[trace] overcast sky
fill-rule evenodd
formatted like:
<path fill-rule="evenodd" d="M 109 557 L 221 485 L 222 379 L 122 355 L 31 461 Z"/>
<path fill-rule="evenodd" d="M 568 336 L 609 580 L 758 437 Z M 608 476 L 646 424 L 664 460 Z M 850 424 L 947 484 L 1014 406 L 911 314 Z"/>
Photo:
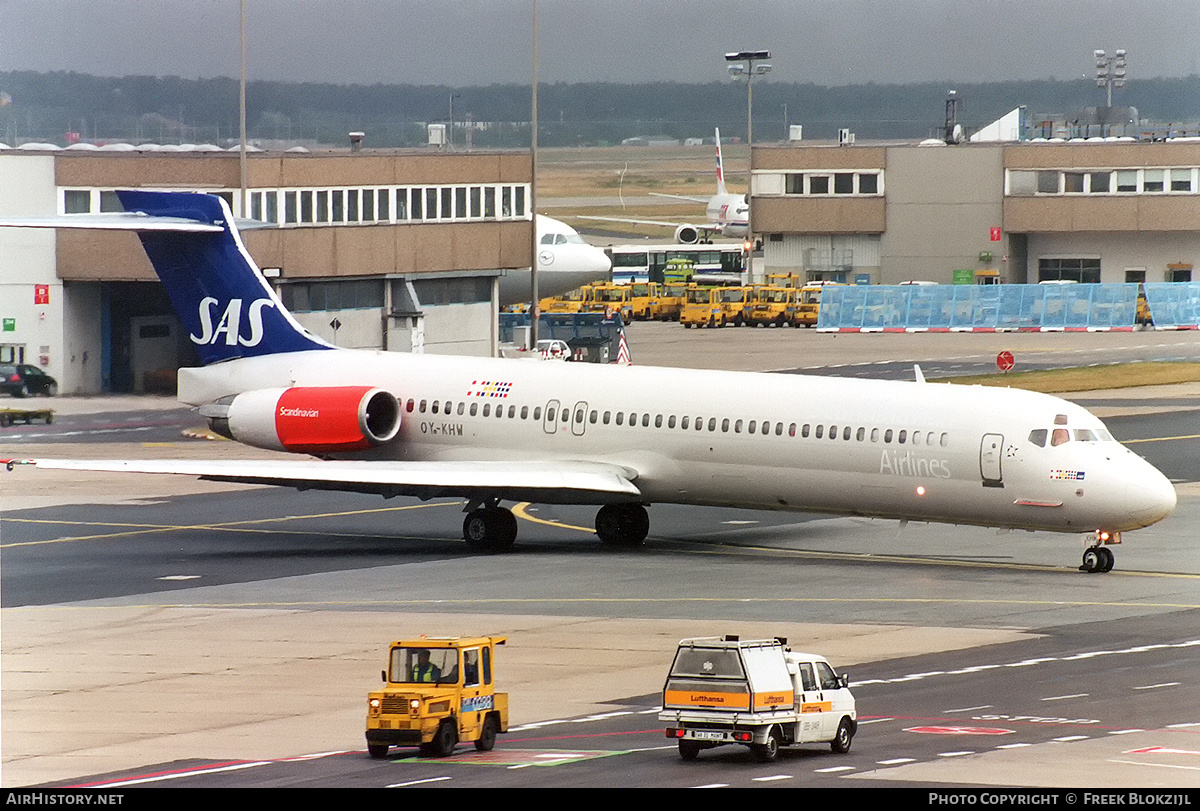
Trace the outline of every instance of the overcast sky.
<path fill-rule="evenodd" d="M 1129 49 L 1129 79 L 1200 74 L 1200 0 L 731 0 L 538 0 L 541 81 L 702 82 L 726 79 L 724 52 L 751 49 L 772 51 L 773 79 L 832 85 L 855 83 L 970 82 L 1091 76 L 1093 49 Z M 342 83 L 406 83 L 463 86 L 530 81 L 532 0 L 248 0 L 249 79 L 296 80 Z M 238 0 L 0 0 L 0 70 L 72 71 L 102 75 L 176 75 L 188 78 L 239 75 Z"/>

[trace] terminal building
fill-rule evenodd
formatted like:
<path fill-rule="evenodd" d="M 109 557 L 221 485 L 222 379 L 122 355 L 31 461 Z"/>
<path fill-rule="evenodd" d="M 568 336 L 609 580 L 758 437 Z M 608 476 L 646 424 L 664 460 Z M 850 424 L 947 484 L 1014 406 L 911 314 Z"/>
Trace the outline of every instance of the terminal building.
<path fill-rule="evenodd" d="M 1045 140 L 976 143 L 814 144 L 801 142 L 753 147 L 751 203 L 754 230 L 762 236 L 765 271 L 854 284 L 893 285 L 909 281 L 949 283 L 997 282 L 1023 284 L 1051 281 L 1120 283 L 1200 281 L 1193 271 L 1200 259 L 1200 138 Z"/>
<path fill-rule="evenodd" d="M 0 150 L 0 217 L 37 217 L 120 210 L 114 189 L 134 188 L 205 191 L 224 196 L 236 216 L 277 225 L 242 232 L 246 248 L 299 322 L 339 346 L 491 356 L 497 352 L 499 281 L 506 273 L 531 266 L 533 217 L 529 205 L 533 166 L 528 152 L 463 154 L 404 151 L 253 152 L 247 156 L 246 195 L 242 196 L 240 155 L 215 148 L 180 151 L 126 147 L 122 149 L 55 149 L 43 144 Z M 22 362 L 41 366 L 58 380 L 60 393 L 174 391 L 174 371 L 198 361 L 134 233 L 7 228 L 0 230 L 0 363 Z"/>

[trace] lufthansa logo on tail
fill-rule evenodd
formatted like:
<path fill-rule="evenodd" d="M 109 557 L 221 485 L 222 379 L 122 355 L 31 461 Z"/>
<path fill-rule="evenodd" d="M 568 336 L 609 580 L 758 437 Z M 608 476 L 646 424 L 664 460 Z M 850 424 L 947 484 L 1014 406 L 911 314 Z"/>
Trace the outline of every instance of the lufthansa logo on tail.
<path fill-rule="evenodd" d="M 252 300 L 246 308 L 249 332 L 248 337 L 241 334 L 243 300 L 238 298 L 230 300 L 219 320 L 214 327 L 214 315 L 219 304 L 217 298 L 205 297 L 199 304 L 198 313 L 201 329 L 200 336 L 189 334 L 189 338 L 197 345 L 214 345 L 222 342 L 228 346 L 243 346 L 250 347 L 258 345 L 263 337 L 262 309 L 276 306 L 270 299 L 263 298 Z"/>

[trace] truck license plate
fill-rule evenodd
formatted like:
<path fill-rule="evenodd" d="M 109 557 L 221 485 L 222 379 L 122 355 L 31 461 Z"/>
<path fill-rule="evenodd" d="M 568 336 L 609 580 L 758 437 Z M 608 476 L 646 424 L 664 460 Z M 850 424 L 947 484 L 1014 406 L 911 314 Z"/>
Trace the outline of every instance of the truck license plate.
<path fill-rule="evenodd" d="M 688 731 L 688 737 L 693 739 L 702 740 L 724 740 L 726 736 L 724 732 L 714 731 L 695 730 L 695 731 Z"/>

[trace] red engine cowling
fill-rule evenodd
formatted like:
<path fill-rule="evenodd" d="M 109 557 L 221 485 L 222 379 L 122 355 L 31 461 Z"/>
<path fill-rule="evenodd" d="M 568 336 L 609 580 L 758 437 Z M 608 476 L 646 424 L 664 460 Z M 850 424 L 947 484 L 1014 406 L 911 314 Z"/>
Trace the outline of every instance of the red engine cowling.
<path fill-rule="evenodd" d="M 302 387 L 257 390 L 239 394 L 230 401 L 223 417 L 213 421 L 213 429 L 246 444 L 268 449 L 317 454 L 362 450 L 389 442 L 397 436 L 401 421 L 401 409 L 395 397 L 384 390 L 362 386 L 341 387 Z"/>

